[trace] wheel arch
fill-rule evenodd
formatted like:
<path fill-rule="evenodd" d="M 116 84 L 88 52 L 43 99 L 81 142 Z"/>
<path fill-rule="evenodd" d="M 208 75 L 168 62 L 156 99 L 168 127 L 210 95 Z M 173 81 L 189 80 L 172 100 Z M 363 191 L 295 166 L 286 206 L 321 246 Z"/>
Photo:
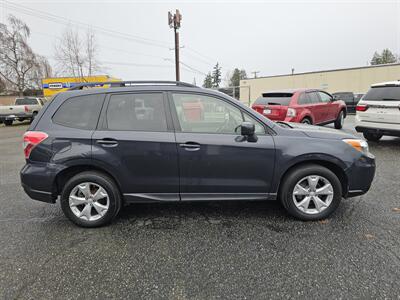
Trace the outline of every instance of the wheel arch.
<path fill-rule="evenodd" d="M 122 191 L 121 186 L 115 176 L 110 172 L 104 168 L 95 165 L 87 164 L 79 164 L 70 166 L 69 166 L 60 171 L 56 176 L 53 185 L 53 193 L 57 195 L 61 194 L 62 190 L 69 179 L 78 174 L 83 172 L 92 171 L 102 173 L 109 177 L 113 180 L 119 191 L 121 195 L 122 200 Z"/>
<path fill-rule="evenodd" d="M 282 183 L 285 179 L 288 174 L 293 170 L 299 167 L 307 165 L 319 165 L 324 167 L 328 169 L 334 173 L 338 178 L 341 183 L 342 191 L 342 196 L 346 196 L 348 191 L 348 178 L 343 168 L 338 164 L 334 162 L 329 160 L 319 159 L 308 159 L 310 160 L 305 160 L 297 162 L 289 166 L 283 173 L 278 184 L 277 193 L 278 198 L 281 191 Z"/>

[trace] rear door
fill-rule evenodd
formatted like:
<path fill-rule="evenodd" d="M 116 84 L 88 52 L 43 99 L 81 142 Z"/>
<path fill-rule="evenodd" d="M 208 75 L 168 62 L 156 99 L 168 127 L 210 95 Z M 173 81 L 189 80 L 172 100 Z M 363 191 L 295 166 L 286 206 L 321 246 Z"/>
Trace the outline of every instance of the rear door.
<path fill-rule="evenodd" d="M 176 138 L 179 155 L 180 189 L 182 200 L 218 200 L 241 199 L 268 199 L 273 172 L 275 157 L 275 150 L 273 138 L 267 133 L 263 124 L 225 99 L 202 93 L 176 93 L 171 94 L 170 100 L 176 133 Z M 243 141 L 238 133 L 240 125 L 244 120 L 249 121 L 255 124 L 258 141 L 254 142 Z M 195 107 L 197 111 L 193 111 Z"/>
<path fill-rule="evenodd" d="M 368 105 L 368 109 L 364 112 L 357 112 L 359 117 L 361 121 L 380 123 L 400 124 L 400 86 L 379 86 L 377 87 L 372 87 L 368 92 L 362 99 L 361 101 L 363 105 Z"/>
<path fill-rule="evenodd" d="M 315 91 L 308 91 L 307 94 L 310 100 L 311 104 L 310 104 L 309 108 L 312 114 L 314 120 L 314 124 L 317 124 L 322 123 L 325 119 L 326 111 L 325 104 L 321 102 L 321 100 L 317 92 Z"/>
<path fill-rule="evenodd" d="M 108 95 L 102 114 L 99 127 L 92 136 L 93 146 L 92 156 L 95 162 L 112 170 L 118 177 L 124 197 L 129 201 L 150 201 L 154 200 L 161 201 L 179 201 L 179 182 L 177 150 L 172 123 L 164 92 L 139 92 L 137 93 L 116 93 Z"/>

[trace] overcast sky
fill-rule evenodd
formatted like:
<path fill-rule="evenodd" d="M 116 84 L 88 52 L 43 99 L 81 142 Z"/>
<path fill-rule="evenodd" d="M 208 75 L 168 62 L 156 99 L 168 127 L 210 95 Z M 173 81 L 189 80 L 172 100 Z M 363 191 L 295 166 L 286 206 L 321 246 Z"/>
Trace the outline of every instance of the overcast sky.
<path fill-rule="evenodd" d="M 175 76 L 173 63 L 174 52 L 168 48 L 173 48 L 174 39 L 173 32 L 167 25 L 167 12 L 178 8 L 183 16 L 181 34 L 181 61 L 190 67 L 182 67 L 182 80 L 192 83 L 195 77 L 198 84 L 202 84 L 204 73 L 209 72 L 218 61 L 223 69 L 223 75 L 236 67 L 245 69 L 250 77 L 252 71 L 260 71 L 259 76 L 264 76 L 291 73 L 291 67 L 297 72 L 301 72 L 361 66 L 366 66 L 375 51 L 389 48 L 396 53 L 400 53 L 400 1 L 331 1 L 327 0 L 303 1 L 188 1 L 105 1 L 76 0 L 8 1 L 0 0 L 1 22 L 5 23 L 7 14 L 13 14 L 26 22 L 31 29 L 31 45 L 37 53 L 47 56 L 53 65 L 54 44 L 67 27 L 73 27 L 82 32 L 90 25 L 95 32 L 99 49 L 99 59 L 102 63 L 102 72 L 125 80 L 164 79 L 174 80 Z M 104 29 L 114 31 L 106 33 Z"/>

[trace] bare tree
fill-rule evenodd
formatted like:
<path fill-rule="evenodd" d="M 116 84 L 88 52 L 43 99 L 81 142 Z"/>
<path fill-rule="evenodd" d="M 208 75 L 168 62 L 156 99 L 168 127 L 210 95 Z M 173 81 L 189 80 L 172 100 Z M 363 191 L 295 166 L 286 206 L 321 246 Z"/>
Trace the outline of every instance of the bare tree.
<path fill-rule="evenodd" d="M 18 92 L 22 96 L 25 89 L 32 86 L 32 79 L 38 67 L 38 63 L 35 54 L 29 46 L 27 41 L 30 35 L 29 27 L 23 22 L 10 14 L 7 19 L 10 26 L 0 23 L 0 76 L 8 89 Z"/>
<path fill-rule="evenodd" d="M 97 46 L 94 33 L 89 29 L 86 33 L 85 38 L 81 38 L 78 31 L 75 31 L 71 29 L 67 29 L 64 33 L 63 36 L 55 46 L 55 56 L 59 73 L 67 74 L 67 75 L 81 78 L 83 81 L 85 76 L 90 76 L 99 70 L 99 63 L 97 59 Z"/>
<path fill-rule="evenodd" d="M 37 66 L 34 71 L 32 75 L 33 75 L 32 82 L 33 86 L 38 89 L 41 89 L 42 85 L 42 79 L 52 77 L 53 73 L 52 74 L 52 69 L 50 64 L 46 57 L 40 55 L 36 55 Z"/>

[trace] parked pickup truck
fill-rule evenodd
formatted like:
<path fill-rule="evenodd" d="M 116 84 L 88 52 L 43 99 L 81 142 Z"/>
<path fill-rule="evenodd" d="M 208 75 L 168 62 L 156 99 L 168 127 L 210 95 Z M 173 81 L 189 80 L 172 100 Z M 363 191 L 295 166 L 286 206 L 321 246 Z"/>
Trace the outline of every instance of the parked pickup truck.
<path fill-rule="evenodd" d="M 7 126 L 11 126 L 13 122 L 17 120 L 20 121 L 29 120 L 33 120 L 43 106 L 44 104 L 42 99 L 33 97 L 26 97 L 22 98 L 16 98 L 15 105 L 9 106 L 0 106 L 0 123 L 4 123 Z"/>

